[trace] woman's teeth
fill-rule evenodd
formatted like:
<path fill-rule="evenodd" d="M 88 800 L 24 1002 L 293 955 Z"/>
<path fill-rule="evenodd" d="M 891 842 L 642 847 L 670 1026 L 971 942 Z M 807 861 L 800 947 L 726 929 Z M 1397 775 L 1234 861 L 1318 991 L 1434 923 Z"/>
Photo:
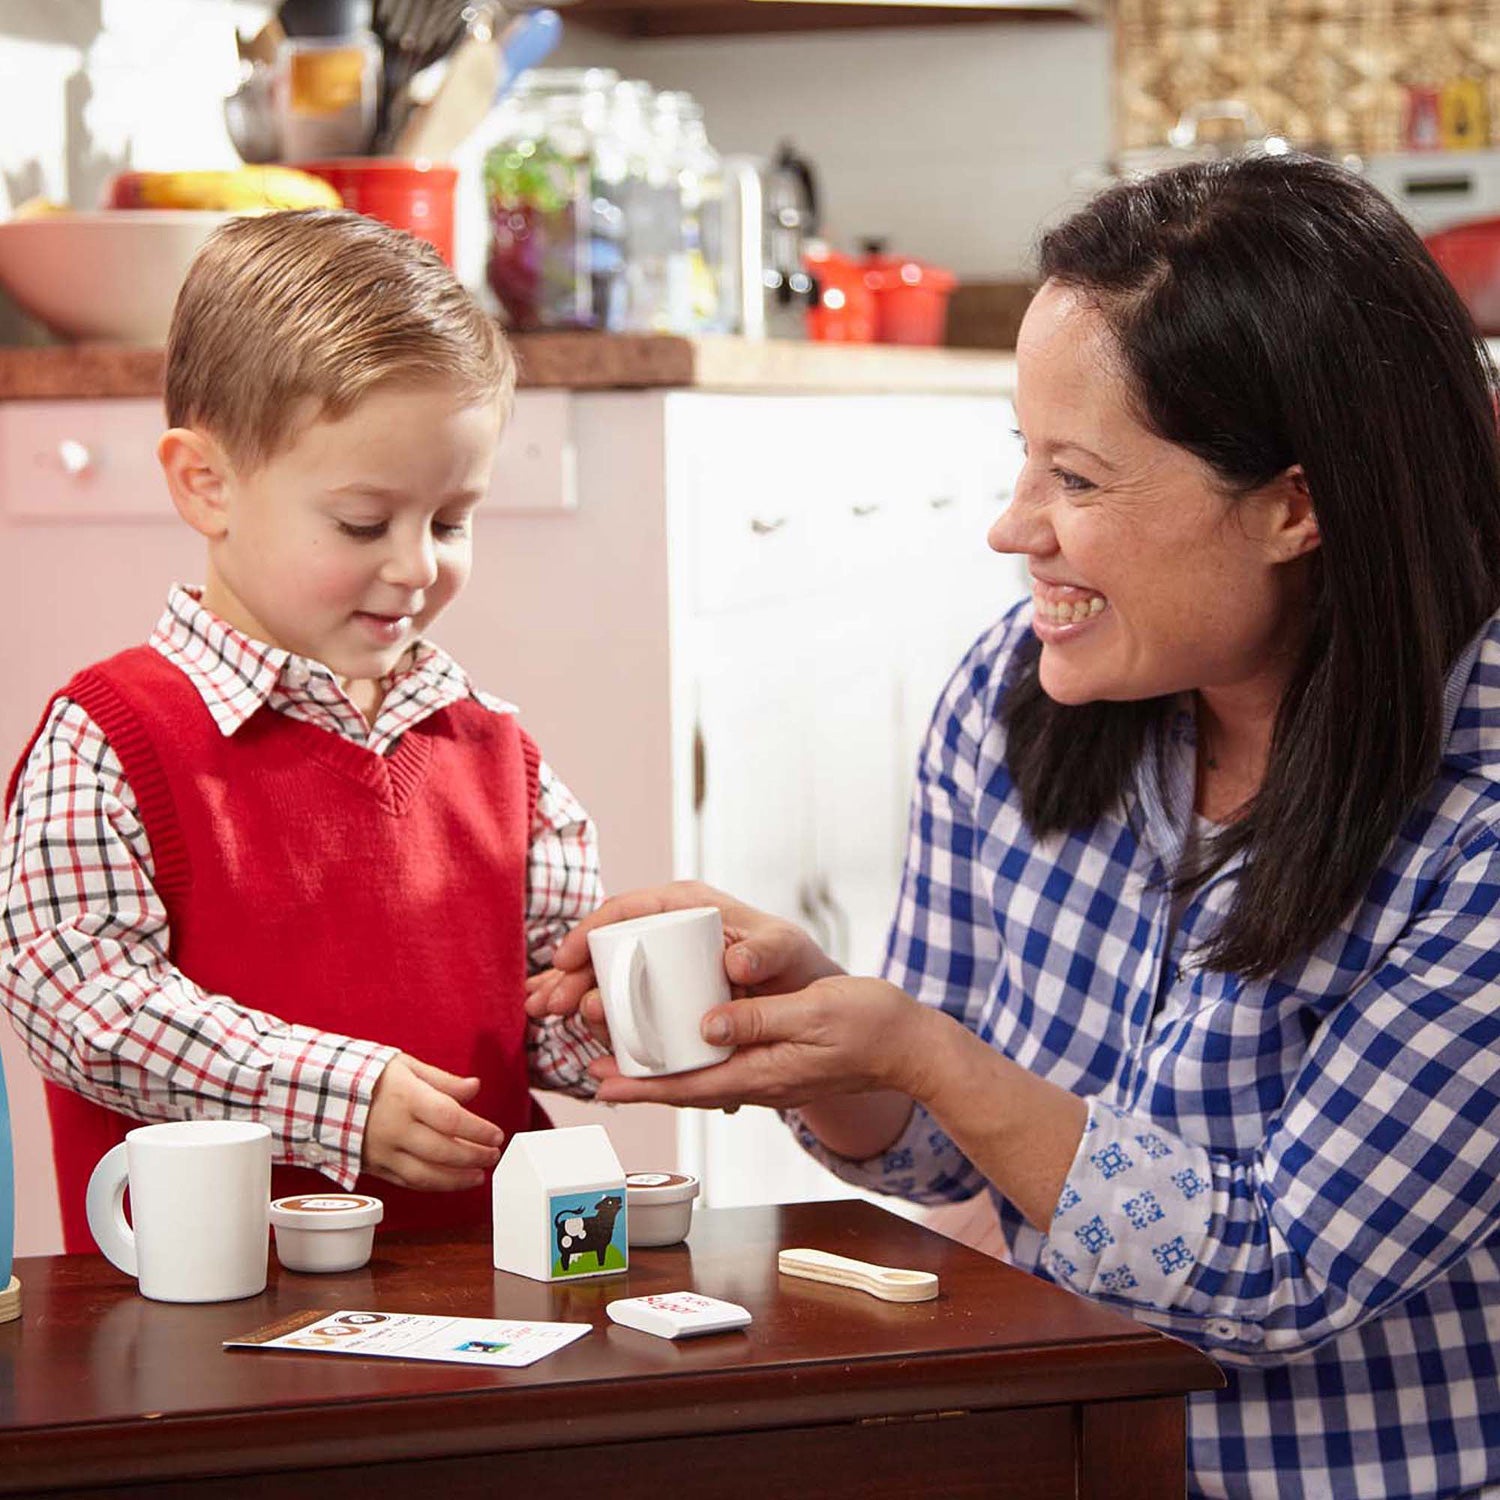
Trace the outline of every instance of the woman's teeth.
<path fill-rule="evenodd" d="M 1051 622 L 1062 624 L 1079 622 L 1099 613 L 1106 607 L 1103 596 L 1095 595 L 1086 600 L 1049 602 L 1039 597 L 1035 598 L 1035 610 Z"/>

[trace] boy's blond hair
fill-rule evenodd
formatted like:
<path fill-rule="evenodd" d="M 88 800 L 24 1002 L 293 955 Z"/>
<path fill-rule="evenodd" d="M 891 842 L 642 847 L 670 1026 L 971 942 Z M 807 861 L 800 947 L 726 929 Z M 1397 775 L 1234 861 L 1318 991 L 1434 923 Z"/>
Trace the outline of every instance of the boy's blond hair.
<path fill-rule="evenodd" d="M 496 322 L 481 309 L 430 245 L 360 214 L 334 210 L 299 210 L 232 219 L 211 235 L 193 261 L 177 299 L 167 345 L 166 406 L 169 425 L 204 427 L 222 444 L 236 466 L 255 468 L 289 445 L 310 420 L 345 416 L 374 386 L 389 384 L 447 384 L 466 402 L 498 397 L 504 413 L 516 382 L 513 355 Z"/>

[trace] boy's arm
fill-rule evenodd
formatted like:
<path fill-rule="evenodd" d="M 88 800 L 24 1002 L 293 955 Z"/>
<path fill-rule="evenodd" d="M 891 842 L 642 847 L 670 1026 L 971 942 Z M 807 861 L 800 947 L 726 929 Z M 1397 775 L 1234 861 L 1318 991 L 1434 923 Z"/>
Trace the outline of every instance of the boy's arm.
<path fill-rule="evenodd" d="M 216 1117 L 256 1120 L 271 1127 L 276 1159 L 318 1169 L 348 1187 L 358 1174 L 365 1121 L 376 1082 L 396 1051 L 370 1042 L 295 1026 L 200 989 L 168 961 L 168 914 L 155 890 L 149 842 L 119 760 L 80 706 L 61 699 L 40 735 L 20 779 L 0 850 L 0 998 L 35 1063 L 48 1077 L 107 1107 L 147 1120 Z"/>
<path fill-rule="evenodd" d="M 532 823 L 528 867 L 526 934 L 529 973 L 536 973 L 550 966 L 552 952 L 565 933 L 604 900 L 594 823 L 570 791 L 544 761 L 540 765 L 536 808 Z M 531 1080 L 535 1086 L 583 1097 L 593 1096 L 597 1085 L 586 1069 L 590 1059 L 609 1052 L 579 1015 L 528 1021 L 527 1046 Z"/>

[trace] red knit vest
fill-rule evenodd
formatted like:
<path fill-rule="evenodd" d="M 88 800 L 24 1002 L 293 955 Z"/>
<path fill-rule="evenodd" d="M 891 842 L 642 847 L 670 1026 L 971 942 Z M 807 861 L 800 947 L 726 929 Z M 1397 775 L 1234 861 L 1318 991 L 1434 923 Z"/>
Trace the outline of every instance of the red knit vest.
<path fill-rule="evenodd" d="M 154 649 L 138 646 L 78 674 L 59 694 L 78 703 L 107 737 L 137 801 L 152 854 L 155 888 L 169 913 L 171 962 L 198 986 L 289 1022 L 386 1044 L 460 1076 L 478 1075 L 482 1091 L 468 1106 L 509 1133 L 547 1123 L 529 1098 L 524 1015 L 526 865 L 539 753 L 514 720 L 468 700 L 450 705 L 405 733 L 390 756 L 380 756 L 330 732 L 263 707 L 229 737 L 221 734 L 193 682 Z M 101 1155 L 137 1123 L 49 1082 L 46 1087 L 67 1252 L 93 1250 L 83 1205 L 88 1178 Z M 489 1186 L 460 1193 L 418 1193 L 363 1176 L 357 1186 L 384 1199 L 388 1228 L 487 1225 L 491 1214 Z M 279 1165 L 273 1171 L 274 1195 L 329 1189 L 318 1172 Z M 6 789 L 11 803 L 29 745 Z M 313 1136 L 316 1121 L 303 1119 L 293 1134 Z"/>

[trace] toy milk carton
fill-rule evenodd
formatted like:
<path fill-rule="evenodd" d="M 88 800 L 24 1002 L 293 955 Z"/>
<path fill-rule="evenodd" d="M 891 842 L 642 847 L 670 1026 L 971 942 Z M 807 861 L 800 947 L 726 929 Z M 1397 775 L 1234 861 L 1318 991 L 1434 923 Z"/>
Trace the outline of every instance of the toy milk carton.
<path fill-rule="evenodd" d="M 514 1134 L 493 1175 L 493 1260 L 496 1268 L 542 1281 L 568 1281 L 624 1272 L 628 1266 L 626 1177 L 603 1126 L 589 1125 Z"/>

